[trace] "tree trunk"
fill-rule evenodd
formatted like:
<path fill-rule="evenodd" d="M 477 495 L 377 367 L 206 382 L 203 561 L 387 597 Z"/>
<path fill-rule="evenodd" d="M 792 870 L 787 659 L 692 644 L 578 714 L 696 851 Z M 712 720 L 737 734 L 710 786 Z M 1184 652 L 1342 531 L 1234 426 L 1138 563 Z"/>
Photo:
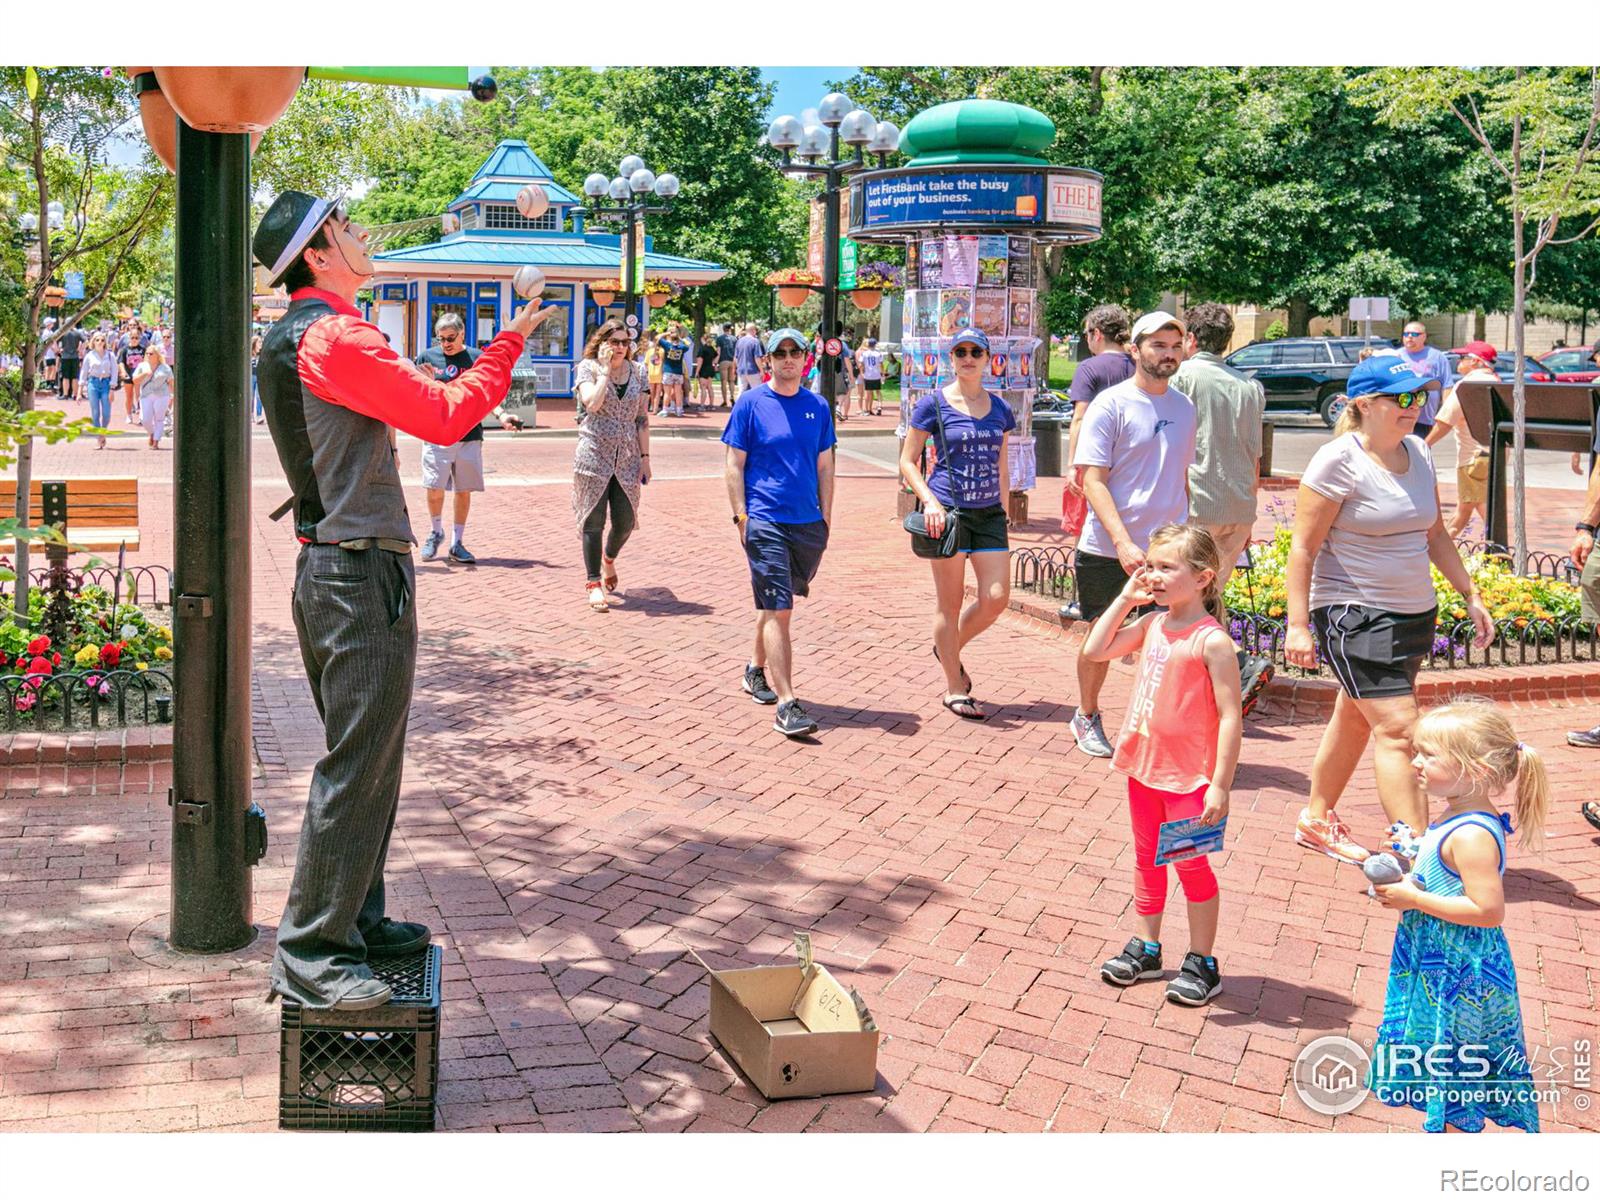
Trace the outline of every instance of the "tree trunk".
<path fill-rule="evenodd" d="M 1511 195 L 1513 215 L 1514 274 L 1513 281 L 1513 340 L 1514 344 L 1513 409 L 1514 430 L 1511 480 L 1513 492 L 1511 532 L 1514 568 L 1519 575 L 1525 573 L 1527 557 L 1525 449 L 1526 445 L 1526 360 L 1525 356 L 1526 264 L 1524 257 L 1524 212 L 1520 191 L 1520 159 L 1521 119 L 1520 115 L 1513 118 Z"/>
<path fill-rule="evenodd" d="M 1487 313 L 1481 310 L 1474 311 L 1473 340 L 1486 340 L 1486 329 Z"/>
<path fill-rule="evenodd" d="M 14 514 L 23 530 L 31 526 L 32 438 L 23 438 L 17 448 L 16 467 L 16 490 Z M 30 551 L 27 535 L 20 532 L 15 542 L 14 564 L 16 577 L 14 585 L 14 609 L 19 627 L 25 627 L 29 600 Z M 36 380 L 36 337 L 30 335 L 25 338 L 18 407 L 19 413 L 27 413 L 33 409 L 33 390 Z M 27 329 L 33 331 L 36 315 L 31 306 L 26 311 Z"/>
<path fill-rule="evenodd" d="M 1311 315 L 1309 301 L 1305 298 L 1293 297 L 1289 300 L 1288 309 L 1288 337 L 1303 337 L 1309 335 L 1309 323 Z"/>
<path fill-rule="evenodd" d="M 693 319 L 693 339 L 697 347 L 705 331 L 705 313 L 706 305 L 703 286 L 695 289 L 692 307 Z"/>

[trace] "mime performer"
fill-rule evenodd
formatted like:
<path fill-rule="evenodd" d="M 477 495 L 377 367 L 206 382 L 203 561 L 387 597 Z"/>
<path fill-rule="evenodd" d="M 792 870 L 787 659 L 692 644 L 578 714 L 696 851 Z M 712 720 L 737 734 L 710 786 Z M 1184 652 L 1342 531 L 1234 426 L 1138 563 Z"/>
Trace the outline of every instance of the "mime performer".
<path fill-rule="evenodd" d="M 386 915 L 383 867 L 398 805 L 417 644 L 413 536 L 389 432 L 391 425 L 431 444 L 452 444 L 504 400 L 527 335 L 559 310 L 530 303 L 486 346 L 476 364 L 448 383 L 432 380 L 399 356 L 353 305 L 358 290 L 374 272 L 367 250 L 368 231 L 351 222 L 341 202 L 286 190 L 264 215 L 253 240 L 254 256 L 289 293 L 290 307 L 263 340 L 258 365 L 259 390 L 271 436 L 293 492 L 294 533 L 300 544 L 291 605 L 301 653 L 325 732 L 326 752 L 314 768 L 292 885 L 279 927 L 271 975 L 273 992 L 316 1008 L 365 1009 L 386 1004 L 392 991 L 368 966 L 368 959 L 419 952 L 432 938 L 426 926 Z"/>

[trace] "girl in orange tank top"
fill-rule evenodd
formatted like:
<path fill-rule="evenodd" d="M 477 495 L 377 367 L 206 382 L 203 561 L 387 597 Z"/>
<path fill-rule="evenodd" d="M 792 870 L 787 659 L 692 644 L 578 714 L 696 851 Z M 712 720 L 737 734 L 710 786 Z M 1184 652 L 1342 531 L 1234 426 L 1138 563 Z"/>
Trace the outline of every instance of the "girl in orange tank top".
<path fill-rule="evenodd" d="M 1138 935 L 1101 967 L 1102 979 L 1120 987 L 1163 975 L 1160 934 L 1167 889 L 1166 867 L 1154 864 L 1161 823 L 1192 818 L 1211 826 L 1226 817 L 1242 731 L 1240 676 L 1235 646 L 1219 622 L 1222 612 L 1216 581 L 1220 565 L 1216 544 L 1203 527 L 1167 524 L 1152 534 L 1145 562 L 1087 636 L 1082 653 L 1091 660 L 1106 661 L 1138 650 L 1139 670 L 1112 766 L 1128 776 L 1130 814 L 1136 855 L 1134 893 Z M 1174 863 L 1188 906 L 1191 948 L 1166 992 L 1169 1001 L 1192 1006 L 1207 1004 L 1222 988 L 1214 948 L 1219 906 L 1217 879 L 1204 855 Z M 1122 624 L 1134 609 L 1151 602 L 1165 607 L 1126 626 Z"/>

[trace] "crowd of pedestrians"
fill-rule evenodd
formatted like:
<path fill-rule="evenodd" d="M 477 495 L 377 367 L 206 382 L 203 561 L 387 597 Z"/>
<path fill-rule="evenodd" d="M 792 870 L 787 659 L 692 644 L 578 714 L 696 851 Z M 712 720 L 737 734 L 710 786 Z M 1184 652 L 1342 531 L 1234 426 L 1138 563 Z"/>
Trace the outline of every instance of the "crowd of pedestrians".
<path fill-rule="evenodd" d="M 56 335 L 56 318 L 48 317 L 40 330 L 46 340 L 36 392 L 57 394 L 63 401 L 83 401 L 95 429 L 113 430 L 113 393 L 121 389 L 125 424 L 144 428 L 148 448 L 160 450 L 163 438 L 170 436 L 176 395 L 174 366 L 176 345 L 170 327 L 147 328 L 139 317 L 130 318 L 119 325 L 107 318 L 90 327 L 83 321 Z M 96 449 L 104 449 L 108 443 L 104 434 L 96 434 Z"/>
<path fill-rule="evenodd" d="M 1398 354 L 1371 356 L 1352 371 L 1340 424 L 1306 469 L 1299 490 L 1288 570 L 1287 661 L 1331 666 L 1340 693 L 1312 766 L 1310 794 L 1292 835 L 1300 846 L 1352 865 L 1390 856 L 1404 877 L 1374 886 L 1377 901 L 1400 913 L 1378 1043 L 1454 1046 L 1469 1033 L 1527 1066 L 1515 972 L 1502 930 L 1507 835 L 1514 824 L 1536 846 L 1549 800 L 1541 758 L 1490 706 L 1463 704 L 1419 713 L 1414 682 L 1435 633 L 1434 567 L 1463 597 L 1481 646 L 1492 623 L 1455 545 L 1481 453 L 1467 432 L 1448 363 L 1413 321 Z M 484 489 L 483 418 L 516 424 L 501 406 L 525 337 L 558 310 L 526 306 L 482 351 L 468 346 L 463 320 L 447 313 L 415 364 L 402 360 L 352 304 L 371 268 L 365 232 L 332 203 L 290 191 L 273 204 L 255 238 L 256 257 L 291 293 L 288 314 L 252 349 L 263 414 L 294 493 L 294 531 L 302 546 L 293 608 L 304 660 L 328 732 L 273 966 L 273 991 L 315 1006 L 374 1008 L 390 997 L 366 961 L 426 944 L 428 929 L 386 915 L 382 871 L 397 798 L 415 656 L 415 583 L 393 429 L 419 436 L 430 527 L 421 558 L 475 563 L 463 540 L 473 493 Z M 1062 529 L 1075 543 L 1076 601 L 1086 632 L 1077 659 L 1073 743 L 1127 777 L 1135 937 L 1097 969 L 1116 988 L 1166 976 L 1162 937 L 1171 863 L 1187 904 L 1188 948 L 1164 990 L 1174 1004 L 1205 1006 L 1224 989 L 1217 944 L 1222 881 L 1208 854 L 1171 854 L 1174 825 L 1194 834 L 1226 827 L 1247 707 L 1266 674 L 1243 658 L 1228 632 L 1222 593 L 1255 525 L 1264 393 L 1222 360 L 1235 330 L 1223 305 L 1195 304 L 1183 315 L 1095 307 L 1083 320 L 1090 356 L 1076 370 Z M 571 499 L 588 607 L 605 613 L 620 589 L 619 556 L 637 528 L 650 470 L 651 417 L 683 417 L 689 400 L 730 410 L 723 433 L 725 494 L 751 583 L 755 627 L 738 685 L 792 739 L 820 730 L 799 696 L 792 627 L 796 599 L 810 595 L 831 540 L 838 421 L 877 412 L 890 358 L 871 337 L 854 349 L 838 330 L 712 328 L 696 339 L 677 321 L 638 337 L 609 319 L 589 336 L 572 381 L 578 428 Z M 931 575 L 929 649 L 942 675 L 941 705 L 958 719 L 985 721 L 970 649 L 1009 603 L 1009 445 L 1018 421 L 1006 399 L 984 387 L 990 339 L 973 327 L 950 339 L 952 382 L 905 405 L 899 475 L 917 501 Z M 64 399 L 86 398 L 97 426 L 109 428 L 112 388 L 123 385 L 125 413 L 159 450 L 174 396 L 171 335 L 133 322 L 57 338 L 50 372 Z M 1534 1104 L 1459 1088 L 1422 1103 L 1380 1063 L 1370 1078 L 1380 1101 L 1422 1108 L 1425 1128 L 1539 1127 Z M 1336 811 L 1369 742 L 1387 825 L 1371 850 Z M 1451 431 L 1457 436 L 1458 524 L 1446 527 L 1430 447 Z M 1111 661 L 1133 664 L 1133 689 L 1113 742 L 1101 701 Z M 839 338 L 836 404 L 816 391 L 833 338 Z M 1492 374 L 1494 350 L 1475 343 L 1462 361 L 1463 378 Z M 453 493 L 452 529 L 445 533 L 444 493 Z"/>

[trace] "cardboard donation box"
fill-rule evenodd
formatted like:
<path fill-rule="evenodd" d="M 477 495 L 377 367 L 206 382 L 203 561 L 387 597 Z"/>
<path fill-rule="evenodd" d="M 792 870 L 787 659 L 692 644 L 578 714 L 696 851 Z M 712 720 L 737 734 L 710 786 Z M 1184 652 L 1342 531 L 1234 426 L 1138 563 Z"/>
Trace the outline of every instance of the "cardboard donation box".
<path fill-rule="evenodd" d="M 796 933 L 797 964 L 716 971 L 694 954 L 710 978 L 710 1033 L 768 1100 L 867 1091 L 875 1087 L 879 1032 L 863 1001 L 854 990 L 841 985 L 826 969 L 812 960 L 809 934 Z"/>

